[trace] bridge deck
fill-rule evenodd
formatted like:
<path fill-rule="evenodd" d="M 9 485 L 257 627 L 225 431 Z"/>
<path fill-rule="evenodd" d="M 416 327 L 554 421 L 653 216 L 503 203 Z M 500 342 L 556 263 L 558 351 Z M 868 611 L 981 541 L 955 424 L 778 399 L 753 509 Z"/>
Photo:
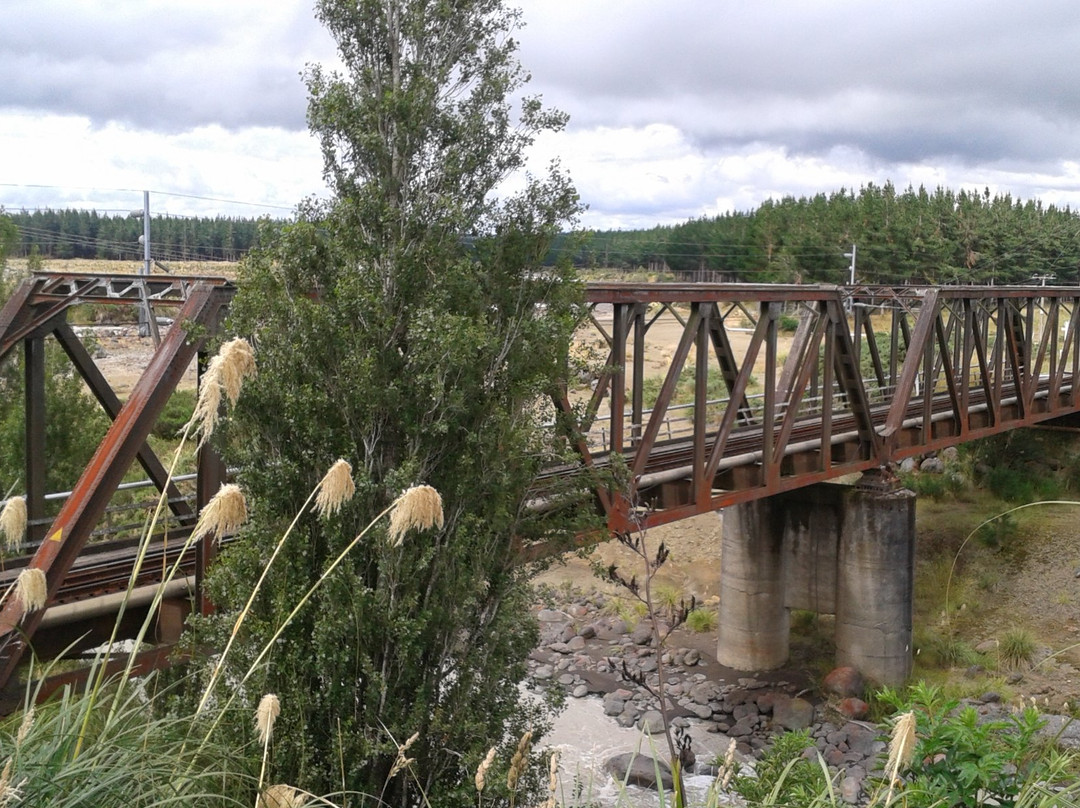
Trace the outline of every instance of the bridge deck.
<path fill-rule="evenodd" d="M 600 347 L 594 361 L 554 396 L 553 451 L 568 449 L 537 481 L 532 501 L 539 508 L 556 507 L 567 480 L 585 479 L 611 530 L 628 532 L 858 471 L 885 469 L 900 459 L 980 437 L 1075 414 L 1080 407 L 1075 381 L 1080 357 L 1080 289 L 1032 287 L 901 288 L 694 284 L 588 285 L 588 317 L 581 334 L 582 344 Z M 24 284 L 0 311 L 0 357 L 22 344 L 27 361 L 27 438 L 29 447 L 44 447 L 43 339 L 51 334 L 60 342 L 114 423 L 60 515 L 37 538 L 36 553 L 24 562 L 46 571 L 51 603 L 80 599 L 126 585 L 133 551 L 123 546 L 85 549 L 91 533 L 129 464 L 137 458 L 159 489 L 169 485 L 163 467 L 146 444 L 147 435 L 180 375 L 203 348 L 202 338 L 171 328 L 129 399 L 121 404 L 66 323 L 66 311 L 82 301 L 180 307 L 178 319 L 201 323 L 212 334 L 235 289 L 223 278 L 152 278 L 39 273 Z M 24 614 L 9 600 L 0 612 L 0 687 L 8 682 L 43 613 Z M 26 475 L 30 517 L 44 523 L 44 451 L 31 452 Z M 206 452 L 200 459 L 199 502 L 204 502 L 224 477 L 220 462 Z M 190 528 L 196 512 L 170 486 L 168 499 L 178 525 Z M 185 563 L 199 585 L 211 549 L 200 545 Z M 676 335 L 673 347 L 658 349 L 655 331 L 662 328 Z M 160 559 L 146 566 L 148 583 L 161 573 Z"/>

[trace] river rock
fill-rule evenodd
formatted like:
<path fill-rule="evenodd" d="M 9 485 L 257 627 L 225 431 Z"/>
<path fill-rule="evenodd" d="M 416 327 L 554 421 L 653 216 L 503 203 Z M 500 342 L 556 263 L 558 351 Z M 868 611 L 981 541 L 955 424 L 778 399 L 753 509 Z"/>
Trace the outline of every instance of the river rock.
<path fill-rule="evenodd" d="M 697 665 L 701 659 L 701 655 L 699 651 L 695 649 L 687 649 L 683 657 L 683 664 L 689 667 L 692 666 Z"/>
<path fill-rule="evenodd" d="M 919 469 L 921 473 L 940 474 L 945 471 L 945 463 L 940 458 L 932 457 L 924 460 L 920 465 Z"/>
<path fill-rule="evenodd" d="M 648 710 L 640 716 L 637 722 L 637 728 L 650 735 L 664 732 L 664 720 L 662 714 L 657 710 Z"/>
<path fill-rule="evenodd" d="M 630 633 L 630 638 L 635 644 L 644 646 L 650 644 L 653 638 L 653 632 L 651 627 L 647 625 L 639 625 Z"/>
<path fill-rule="evenodd" d="M 662 761 L 643 755 L 631 753 L 623 753 L 610 758 L 604 765 L 604 769 L 618 782 L 653 790 L 657 787 L 657 773 L 659 773 L 660 781 L 665 789 L 671 789 L 673 785 L 672 774 L 667 764 Z"/>
<path fill-rule="evenodd" d="M 837 711 L 842 715 L 851 720 L 861 720 L 866 718 L 869 713 L 869 705 L 863 700 L 858 698 L 850 697 L 841 700 L 837 705 Z"/>
<path fill-rule="evenodd" d="M 812 724 L 814 716 L 814 706 L 804 699 L 796 697 L 790 697 L 786 699 L 777 699 L 773 706 L 773 722 L 776 726 L 795 731 L 808 728 Z"/>
<path fill-rule="evenodd" d="M 861 673 L 855 668 L 848 666 L 842 666 L 834 669 L 827 674 L 823 682 L 823 688 L 827 692 L 843 698 L 853 697 L 861 699 L 865 690 L 865 681 Z"/>

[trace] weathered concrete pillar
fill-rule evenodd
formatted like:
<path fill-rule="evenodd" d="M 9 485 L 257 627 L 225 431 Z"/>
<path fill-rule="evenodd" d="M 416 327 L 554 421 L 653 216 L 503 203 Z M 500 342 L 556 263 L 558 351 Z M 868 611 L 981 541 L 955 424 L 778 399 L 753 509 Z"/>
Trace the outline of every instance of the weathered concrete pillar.
<path fill-rule="evenodd" d="M 837 557 L 836 626 L 837 663 L 854 667 L 881 684 L 896 685 L 903 683 L 911 672 L 912 618 L 915 530 L 915 494 L 910 491 L 880 492 L 851 490 L 845 504 Z"/>
<path fill-rule="evenodd" d="M 782 514 L 768 498 L 728 507 L 723 512 L 721 570 L 717 658 L 721 664 L 741 670 L 761 670 L 779 667 L 787 661 L 789 653 L 789 612 L 785 604 L 784 529 Z"/>

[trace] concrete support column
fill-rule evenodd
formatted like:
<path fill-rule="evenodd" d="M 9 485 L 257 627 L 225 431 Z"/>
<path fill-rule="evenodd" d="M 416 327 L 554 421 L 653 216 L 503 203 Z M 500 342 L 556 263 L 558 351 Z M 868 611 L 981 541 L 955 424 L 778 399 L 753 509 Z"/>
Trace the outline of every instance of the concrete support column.
<path fill-rule="evenodd" d="M 779 667 L 787 661 L 789 654 L 789 612 L 785 604 L 784 535 L 782 514 L 776 512 L 770 499 L 762 499 L 729 507 L 723 510 L 721 571 L 717 658 L 721 664 L 741 670 L 761 670 Z"/>
<path fill-rule="evenodd" d="M 879 492 L 853 490 L 848 495 L 845 505 L 837 556 L 836 622 L 837 664 L 855 667 L 877 683 L 899 686 L 910 675 L 912 662 L 912 617 L 915 529 L 915 494 L 909 491 Z"/>

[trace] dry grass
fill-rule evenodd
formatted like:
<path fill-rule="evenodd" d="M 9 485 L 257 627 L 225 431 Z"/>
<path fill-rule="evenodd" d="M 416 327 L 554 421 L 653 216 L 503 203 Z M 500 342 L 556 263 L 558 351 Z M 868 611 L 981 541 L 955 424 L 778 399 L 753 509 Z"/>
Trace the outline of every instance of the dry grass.
<path fill-rule="evenodd" d="M 45 607 L 48 597 L 46 574 L 40 569 L 29 566 L 21 571 L 16 581 L 14 592 L 14 596 L 21 606 L 25 614 Z"/>
<path fill-rule="evenodd" d="M 22 496 L 16 496 L 9 499 L 0 515 L 0 531 L 3 535 L 5 549 L 10 551 L 18 548 L 22 541 L 26 530 L 27 518 L 26 499 Z"/>
<path fill-rule="evenodd" d="M 224 484 L 201 511 L 192 536 L 192 542 L 210 534 L 219 542 L 224 535 L 236 531 L 247 519 L 247 509 L 242 490 L 236 484 Z"/>
<path fill-rule="evenodd" d="M 388 533 L 391 543 L 395 546 L 400 545 L 405 534 L 411 529 L 426 530 L 435 527 L 442 529 L 444 522 L 441 496 L 432 486 L 420 485 L 411 487 L 401 494 L 395 502 L 391 513 Z"/>

